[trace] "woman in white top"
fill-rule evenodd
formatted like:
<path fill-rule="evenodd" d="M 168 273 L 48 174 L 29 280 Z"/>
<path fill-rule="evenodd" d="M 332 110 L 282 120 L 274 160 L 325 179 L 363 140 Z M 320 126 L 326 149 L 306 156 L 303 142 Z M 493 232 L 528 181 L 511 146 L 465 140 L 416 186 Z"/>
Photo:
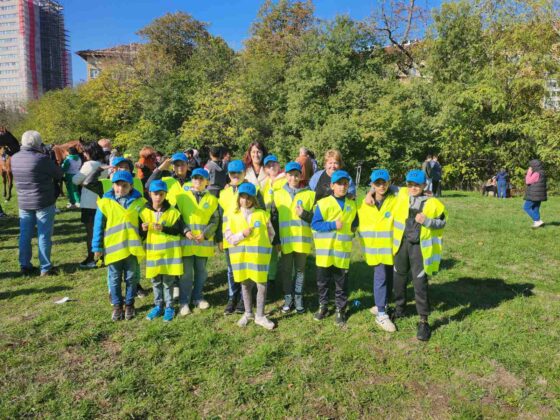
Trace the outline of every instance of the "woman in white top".
<path fill-rule="evenodd" d="M 87 256 L 85 260 L 80 263 L 80 267 L 85 268 L 95 268 L 96 264 L 94 260 L 94 255 L 91 249 L 92 244 L 94 219 L 97 207 L 97 200 L 102 194 L 102 189 L 98 179 L 103 178 L 107 178 L 108 174 L 104 161 L 105 156 L 102 148 L 95 142 L 90 142 L 85 145 L 83 153 L 86 159 L 80 170 L 71 180 L 75 185 L 82 186 L 80 202 L 81 216 L 81 222 L 85 224 L 86 230 Z"/>
<path fill-rule="evenodd" d="M 265 186 L 267 175 L 264 169 L 264 165 L 263 163 L 264 157 L 268 155 L 268 151 L 264 145 L 260 142 L 255 141 L 251 143 L 243 158 L 243 161 L 246 167 L 245 180 L 251 183 L 261 189 Z"/>

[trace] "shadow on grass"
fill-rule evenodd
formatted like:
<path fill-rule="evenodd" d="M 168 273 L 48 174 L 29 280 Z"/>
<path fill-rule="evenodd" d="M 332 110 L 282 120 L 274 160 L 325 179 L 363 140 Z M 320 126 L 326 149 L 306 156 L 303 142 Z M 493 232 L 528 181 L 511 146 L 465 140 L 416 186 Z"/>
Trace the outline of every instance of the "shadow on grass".
<path fill-rule="evenodd" d="M 533 296 L 534 283 L 506 283 L 503 279 L 495 278 L 477 278 L 463 277 L 454 281 L 438 284 L 430 284 L 430 297 L 433 307 L 443 311 L 452 309 L 458 307 L 462 307 L 458 312 L 450 317 L 440 318 L 433 323 L 433 330 L 448 324 L 453 321 L 461 321 L 467 317 L 475 311 L 492 309 L 500 306 L 503 302 L 514 299 L 520 296 L 528 297 Z"/>
<path fill-rule="evenodd" d="M 545 222 L 545 223 L 544 227 L 546 228 L 548 226 L 560 226 L 560 221 L 555 221 L 551 222 Z"/>
<path fill-rule="evenodd" d="M 437 198 L 453 198 L 466 197 L 469 195 L 467 194 L 458 192 L 455 192 L 451 193 L 447 193 Z"/>
<path fill-rule="evenodd" d="M 13 291 L 8 291 L 0 292 L 0 300 L 22 296 L 26 296 L 39 293 L 54 293 L 71 289 L 71 287 L 65 286 L 50 286 L 52 287 L 40 288 L 33 288 L 21 289 Z"/>

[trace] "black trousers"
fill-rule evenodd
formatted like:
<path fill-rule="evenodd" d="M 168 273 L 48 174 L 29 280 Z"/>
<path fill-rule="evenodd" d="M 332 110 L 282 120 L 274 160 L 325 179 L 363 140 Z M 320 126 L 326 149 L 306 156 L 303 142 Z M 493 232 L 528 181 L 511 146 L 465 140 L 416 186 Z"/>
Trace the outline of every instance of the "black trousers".
<path fill-rule="evenodd" d="M 408 242 L 404 237 L 401 245 L 394 259 L 393 293 L 397 310 L 404 310 L 406 303 L 406 288 L 408 280 L 410 274 L 414 288 L 416 308 L 418 315 L 427 317 L 429 313 L 428 286 L 428 279 L 424 270 L 420 244 L 415 244 Z"/>
<path fill-rule="evenodd" d="M 328 305 L 329 283 L 333 280 L 335 287 L 335 304 L 337 309 L 343 310 L 346 308 L 348 296 L 347 290 L 348 282 L 348 270 L 338 268 L 334 266 L 331 266 L 326 268 L 322 267 L 317 267 L 317 283 L 319 299 L 319 303 L 322 307 Z"/>

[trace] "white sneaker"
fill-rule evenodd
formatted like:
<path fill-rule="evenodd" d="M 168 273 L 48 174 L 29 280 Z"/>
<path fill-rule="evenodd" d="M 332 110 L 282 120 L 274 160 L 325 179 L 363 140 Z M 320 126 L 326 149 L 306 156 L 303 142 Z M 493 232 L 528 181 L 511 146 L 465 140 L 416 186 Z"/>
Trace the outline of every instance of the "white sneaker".
<path fill-rule="evenodd" d="M 537 221 L 535 221 L 532 226 L 532 228 L 538 228 L 544 225 L 544 222 L 541 220 Z"/>
<path fill-rule="evenodd" d="M 380 316 L 376 316 L 376 323 L 379 327 L 385 331 L 389 332 L 393 332 L 397 331 L 395 326 L 387 314 L 385 314 Z"/>
<path fill-rule="evenodd" d="M 261 316 L 263 317 L 255 317 L 255 324 L 259 325 L 268 330 L 271 330 L 275 328 L 275 326 L 274 322 L 270 321 L 266 316 Z"/>
<path fill-rule="evenodd" d="M 253 314 L 251 313 L 244 313 L 237 323 L 238 326 L 241 327 L 246 327 L 250 321 L 254 320 L 255 319 Z"/>
<path fill-rule="evenodd" d="M 379 315 L 378 314 L 378 309 L 376 305 L 374 305 L 374 306 L 370 308 L 370 313 L 375 316 Z"/>
<path fill-rule="evenodd" d="M 194 303 L 192 304 L 199 309 L 204 310 L 209 308 L 210 306 L 210 305 L 206 300 L 202 299 L 201 300 L 192 302 Z"/>
<path fill-rule="evenodd" d="M 191 314 L 191 311 L 188 304 L 187 304 L 180 306 L 180 313 L 179 311 L 180 316 L 186 316 Z"/>
<path fill-rule="evenodd" d="M 180 292 L 178 287 L 174 287 L 173 290 L 173 298 L 176 302 L 179 298 Z"/>
<path fill-rule="evenodd" d="M 74 205 L 70 203 L 69 202 L 66 206 L 67 210 L 68 209 L 74 208 Z"/>

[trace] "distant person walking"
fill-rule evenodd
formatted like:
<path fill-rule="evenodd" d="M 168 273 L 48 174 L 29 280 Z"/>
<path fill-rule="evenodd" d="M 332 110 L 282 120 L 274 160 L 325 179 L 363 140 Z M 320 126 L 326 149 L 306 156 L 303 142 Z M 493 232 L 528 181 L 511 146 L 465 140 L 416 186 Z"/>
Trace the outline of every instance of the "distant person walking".
<path fill-rule="evenodd" d="M 505 199 L 506 198 L 507 186 L 509 178 L 509 175 L 505 168 L 501 168 L 501 169 L 497 174 L 495 177 L 497 182 L 497 197 Z"/>
<path fill-rule="evenodd" d="M 433 155 L 427 155 L 426 159 L 425 160 L 422 164 L 421 169 L 424 173 L 426 177 L 426 184 L 425 191 L 430 192 L 432 192 L 431 168 L 432 156 Z"/>
<path fill-rule="evenodd" d="M 430 170 L 432 185 L 432 192 L 435 197 L 441 197 L 441 189 L 442 173 L 442 169 L 441 165 L 438 160 L 438 156 L 434 155 L 430 164 Z"/>
<path fill-rule="evenodd" d="M 55 183 L 61 180 L 63 176 L 61 168 L 56 165 L 44 151 L 42 138 L 37 131 L 26 131 L 22 137 L 22 149 L 12 157 L 12 167 L 18 198 L 20 225 L 19 250 L 19 261 L 22 274 L 27 275 L 33 274 L 34 269 L 31 263 L 32 253 L 31 241 L 37 226 L 39 257 L 41 276 L 58 274 L 51 261 L 52 238 L 54 227 L 56 197 L 55 192 Z"/>
<path fill-rule="evenodd" d="M 541 161 L 537 159 L 529 161 L 529 167 L 525 178 L 526 186 L 524 209 L 533 221 L 532 228 L 538 228 L 543 226 L 544 224 L 540 217 L 540 207 L 542 202 L 547 200 L 547 188 L 545 172 Z"/>

